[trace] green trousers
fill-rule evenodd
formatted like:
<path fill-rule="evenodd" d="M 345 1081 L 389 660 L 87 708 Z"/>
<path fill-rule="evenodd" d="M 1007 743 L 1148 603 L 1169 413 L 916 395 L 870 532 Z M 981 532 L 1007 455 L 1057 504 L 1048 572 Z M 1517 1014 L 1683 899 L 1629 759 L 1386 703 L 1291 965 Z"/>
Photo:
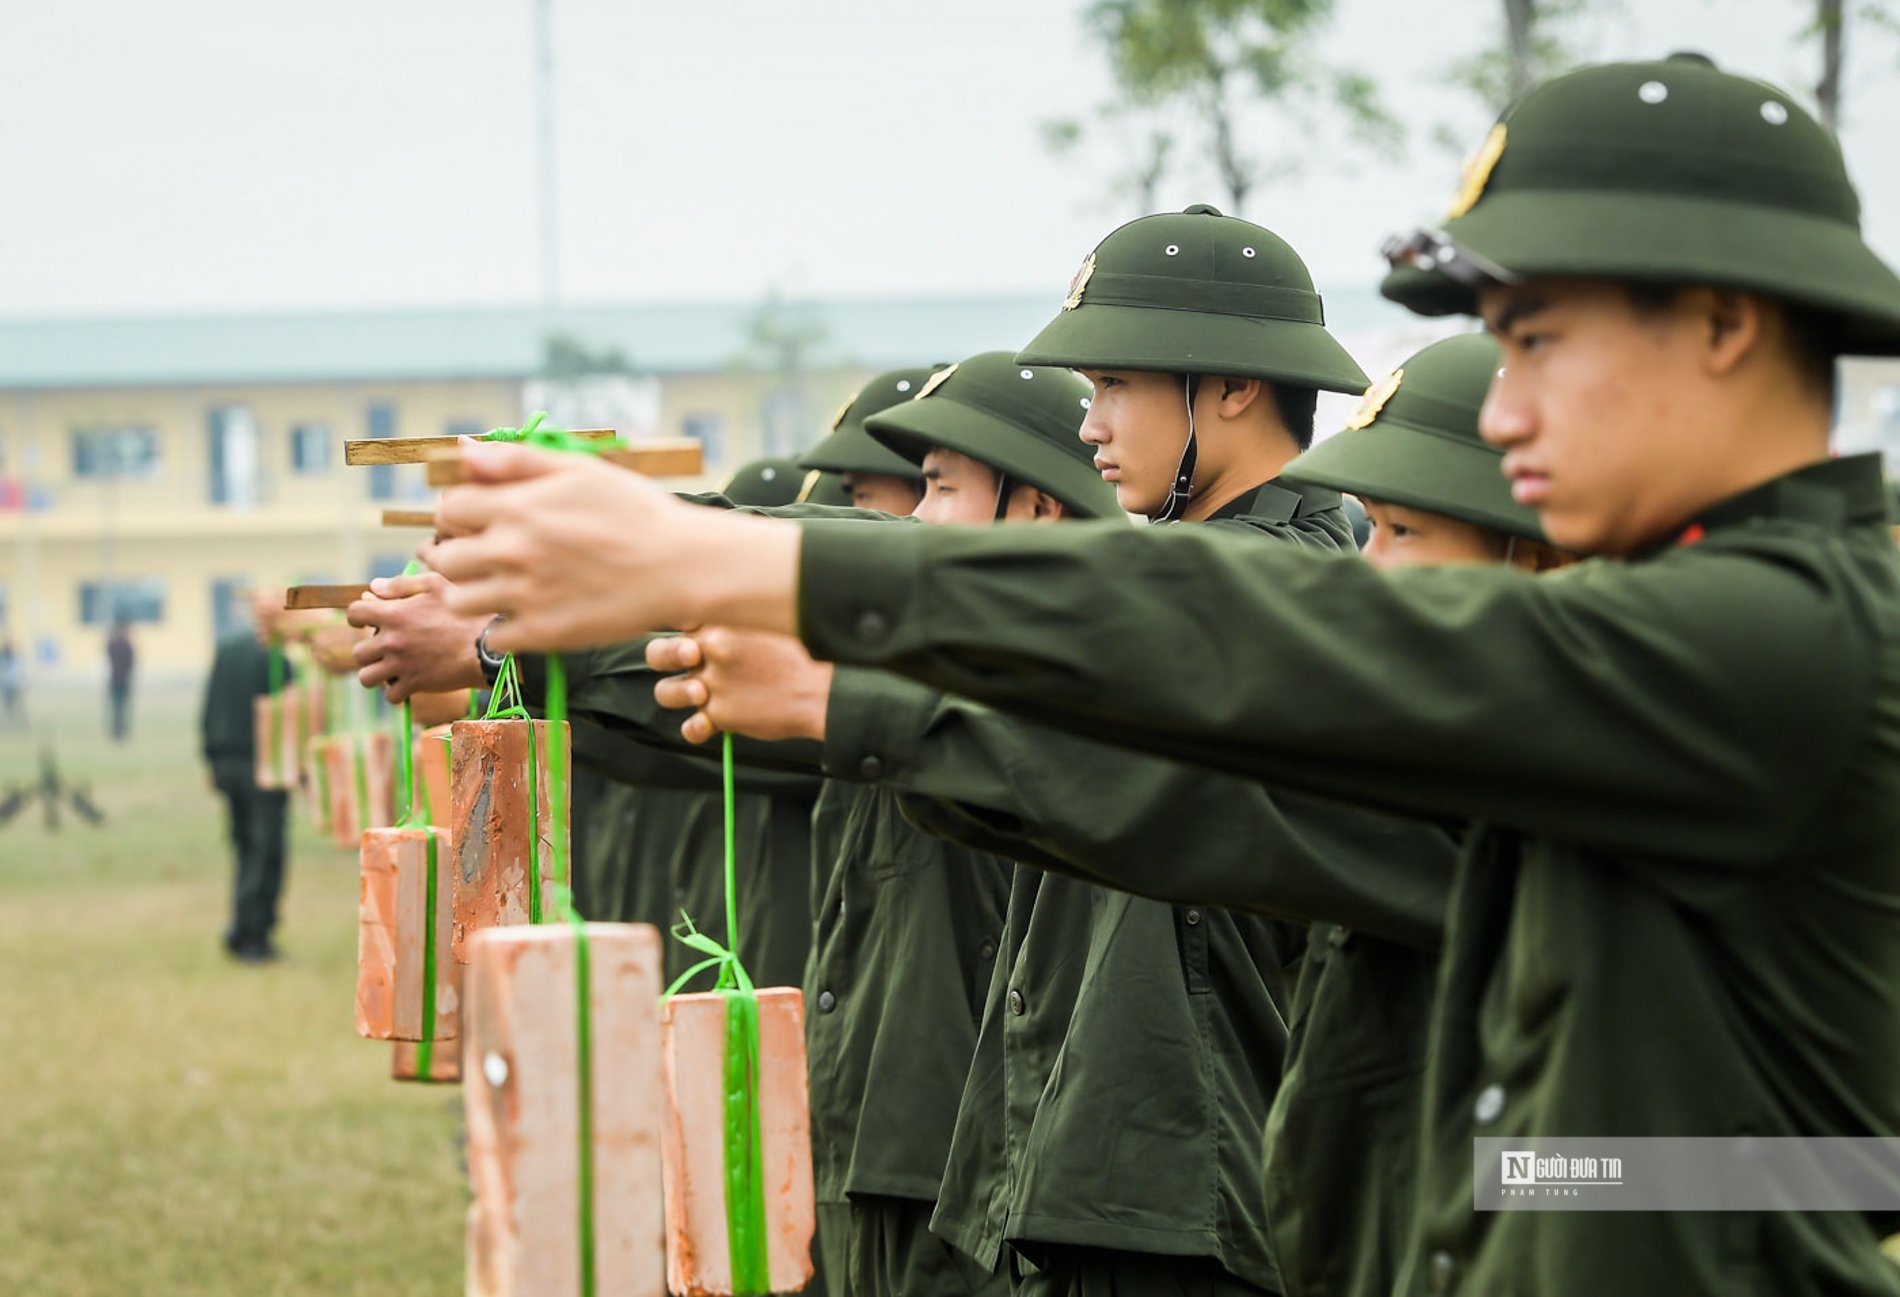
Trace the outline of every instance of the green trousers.
<path fill-rule="evenodd" d="M 817 1225 L 822 1269 L 830 1297 L 1006 1297 L 1010 1289 L 1004 1276 L 984 1272 L 975 1262 L 927 1230 L 935 1202 L 895 1197 L 854 1196 L 849 1203 L 817 1203 Z"/>

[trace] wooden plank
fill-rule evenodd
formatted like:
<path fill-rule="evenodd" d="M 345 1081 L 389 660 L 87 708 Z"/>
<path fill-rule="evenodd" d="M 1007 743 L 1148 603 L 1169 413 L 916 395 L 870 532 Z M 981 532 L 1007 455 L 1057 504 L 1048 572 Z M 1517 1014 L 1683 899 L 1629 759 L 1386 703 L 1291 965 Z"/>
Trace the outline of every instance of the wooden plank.
<path fill-rule="evenodd" d="M 728 997 L 715 993 L 676 995 L 661 1005 L 661 1025 L 668 1112 L 663 1137 L 669 1289 L 686 1297 L 733 1294 L 724 1181 L 724 1066 Z M 757 991 L 759 1034 L 759 1102 L 770 1292 L 785 1293 L 801 1290 L 814 1274 L 810 1251 L 815 1223 L 802 993 L 797 988 L 770 988 Z"/>
<path fill-rule="evenodd" d="M 411 464 L 424 462 L 430 450 L 456 447 L 462 438 L 450 436 L 424 436 L 426 437 L 350 439 L 345 444 L 345 464 L 353 466 Z M 573 435 L 591 440 L 606 440 L 616 435 L 613 429 L 574 430 Z"/>
<path fill-rule="evenodd" d="M 575 932 L 566 923 L 487 929 L 472 936 L 466 974 L 464 1107 L 468 1137 L 467 1158 L 474 1198 L 468 1233 L 466 1291 L 472 1297 L 537 1297 L 579 1293 L 583 1262 L 579 1242 L 580 1105 Z M 667 1291 L 660 1158 L 662 1094 L 658 1003 L 661 961 L 659 933 L 647 925 L 587 923 L 588 993 L 591 1048 L 591 1147 L 595 1291 L 620 1297 L 661 1297 Z"/>
<path fill-rule="evenodd" d="M 381 513 L 381 525 L 385 527 L 406 527 L 435 529 L 435 520 L 433 511 L 387 509 Z"/>
<path fill-rule="evenodd" d="M 598 459 L 656 478 L 695 476 L 703 472 L 703 447 L 698 441 L 688 438 L 670 438 L 644 441 L 624 449 L 599 452 Z M 433 453 L 426 459 L 428 485 L 435 487 L 455 486 L 463 481 L 460 447 Z"/>
<path fill-rule="evenodd" d="M 284 606 L 286 610 L 332 609 L 346 608 L 369 591 L 369 584 L 365 582 L 333 585 L 314 585 L 292 586 L 287 589 Z"/>
<path fill-rule="evenodd" d="M 515 720 L 461 720 L 451 728 L 449 825 L 456 861 L 451 881 L 454 910 L 453 955 L 459 961 L 468 962 L 468 942 L 474 933 L 489 927 L 527 924 L 530 918 L 531 824 L 528 775 L 529 726 L 533 726 L 536 768 L 543 775 L 532 824 L 538 828 L 539 858 L 543 864 L 541 903 L 544 914 L 552 914 L 552 883 L 557 880 L 552 849 L 553 815 L 569 816 L 568 800 L 552 806 L 545 776 L 551 730 L 547 722 Z M 558 741 L 569 744 L 568 727 L 563 723 Z M 572 771 L 571 757 L 564 757 L 564 769 Z"/>
<path fill-rule="evenodd" d="M 450 910 L 447 872 L 453 866 L 446 833 L 434 828 L 372 828 L 363 834 L 360 855 L 359 952 L 356 997 L 356 1031 L 371 1039 L 452 1041 L 459 1033 L 459 1008 L 453 961 L 449 955 Z M 433 938 L 433 1021 L 424 1021 L 423 1011 L 431 934 Z M 427 906 L 433 889 L 435 904 L 433 911 Z"/>

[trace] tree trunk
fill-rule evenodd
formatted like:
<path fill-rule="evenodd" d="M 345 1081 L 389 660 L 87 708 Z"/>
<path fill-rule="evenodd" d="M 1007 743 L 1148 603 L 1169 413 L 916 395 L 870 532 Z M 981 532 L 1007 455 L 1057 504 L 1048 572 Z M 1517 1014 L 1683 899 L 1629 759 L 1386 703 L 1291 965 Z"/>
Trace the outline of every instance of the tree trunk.
<path fill-rule="evenodd" d="M 1510 91 L 1513 101 L 1532 88 L 1536 79 L 1533 63 L 1533 35 L 1536 17 L 1536 0 L 1503 0 L 1507 32 L 1507 47 L 1511 65 Z"/>
<path fill-rule="evenodd" d="M 1823 55 L 1822 75 L 1815 89 L 1822 119 L 1831 130 L 1838 130 L 1844 56 L 1846 15 L 1843 0 L 1817 0 L 1817 25 L 1822 39 Z"/>

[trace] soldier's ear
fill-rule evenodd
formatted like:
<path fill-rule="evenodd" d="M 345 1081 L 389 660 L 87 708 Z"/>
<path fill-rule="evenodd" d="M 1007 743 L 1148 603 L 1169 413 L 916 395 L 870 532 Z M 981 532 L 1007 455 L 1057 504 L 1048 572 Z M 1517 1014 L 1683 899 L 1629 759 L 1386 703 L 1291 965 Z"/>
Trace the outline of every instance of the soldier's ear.
<path fill-rule="evenodd" d="M 1070 511 L 1064 503 L 1053 496 L 1039 489 L 1034 489 L 1034 507 L 1031 519 L 1038 522 L 1050 522 L 1059 521 L 1070 516 Z"/>
<path fill-rule="evenodd" d="M 1230 419 L 1238 417 L 1264 398 L 1266 394 L 1266 383 L 1259 378 L 1226 376 L 1211 380 L 1218 385 L 1219 397 L 1219 409 L 1222 416 Z"/>
<path fill-rule="evenodd" d="M 1690 298 L 1696 325 L 1704 334 L 1704 366 L 1711 377 L 1719 377 L 1732 372 L 1763 345 L 1770 304 L 1758 295 L 1733 289 L 1698 289 Z"/>

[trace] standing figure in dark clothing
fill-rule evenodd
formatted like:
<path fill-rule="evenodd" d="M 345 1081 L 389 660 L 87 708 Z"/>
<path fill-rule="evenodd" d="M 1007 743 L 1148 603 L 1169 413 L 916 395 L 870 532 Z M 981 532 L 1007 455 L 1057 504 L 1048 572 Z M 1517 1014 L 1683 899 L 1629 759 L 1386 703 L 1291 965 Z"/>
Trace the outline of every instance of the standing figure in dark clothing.
<path fill-rule="evenodd" d="M 20 702 L 22 689 L 23 665 L 12 639 L 0 639 L 0 719 L 8 729 L 18 728 L 21 718 Z"/>
<path fill-rule="evenodd" d="M 109 703 L 111 735 L 116 742 L 123 742 L 129 735 L 129 703 L 132 677 L 136 655 L 129 633 L 129 623 L 122 618 L 116 620 L 106 646 L 109 668 Z"/>
<path fill-rule="evenodd" d="M 270 938 L 276 924 L 286 852 L 288 792 L 257 787 L 255 745 L 255 698 L 270 692 L 269 642 L 283 601 L 283 590 L 257 591 L 253 600 L 254 631 L 230 636 L 219 644 L 206 688 L 201 723 L 201 746 L 212 786 L 226 801 L 235 865 L 232 920 L 222 936 L 225 949 L 235 958 L 250 965 L 272 961 L 278 953 Z"/>

